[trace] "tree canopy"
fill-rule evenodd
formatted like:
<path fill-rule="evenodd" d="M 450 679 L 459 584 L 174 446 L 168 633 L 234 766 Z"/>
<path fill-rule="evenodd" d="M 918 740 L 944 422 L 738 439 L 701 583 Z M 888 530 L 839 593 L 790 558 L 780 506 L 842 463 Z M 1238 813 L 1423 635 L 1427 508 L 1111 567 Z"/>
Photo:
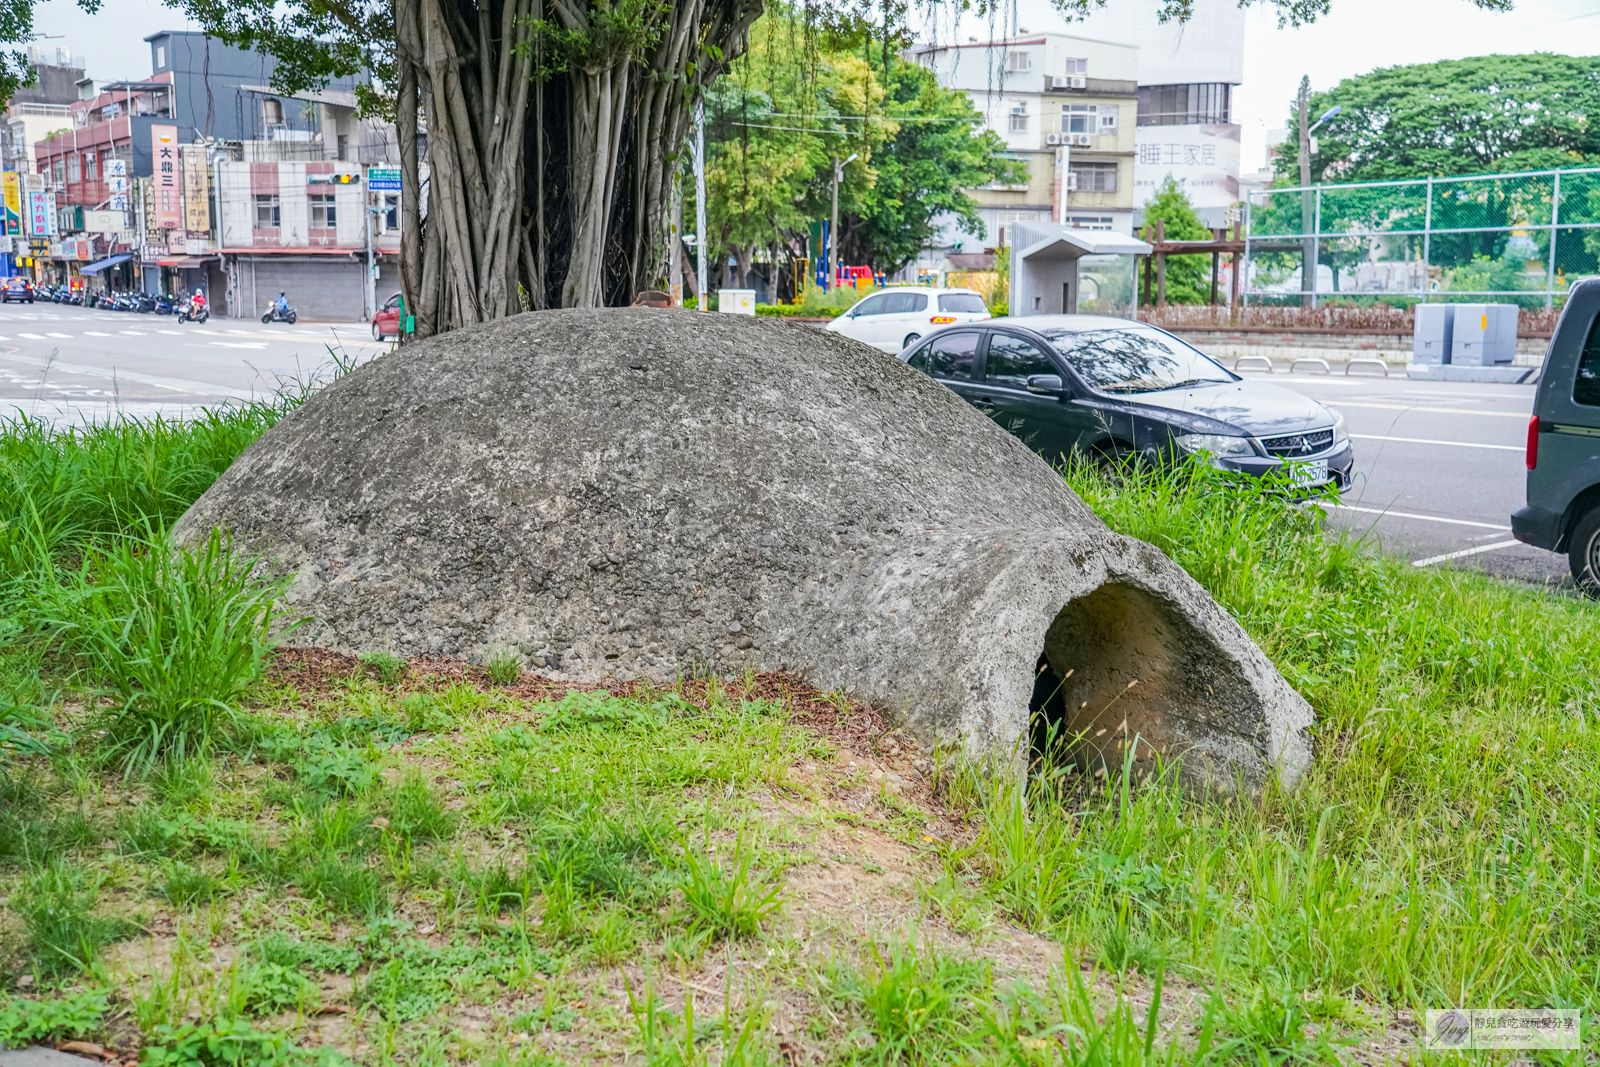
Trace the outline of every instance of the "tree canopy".
<path fill-rule="evenodd" d="M 1600 153 L 1600 58 L 1542 54 L 1496 55 L 1380 69 L 1341 81 L 1335 88 L 1311 95 L 1309 114 L 1316 117 L 1338 104 L 1342 111 L 1317 129 L 1318 151 L 1312 156 L 1312 181 L 1341 183 L 1579 166 Z M 1298 184 L 1296 127 L 1291 106 L 1290 137 L 1276 152 L 1288 184 Z"/>
<path fill-rule="evenodd" d="M 711 256 L 715 271 L 733 261 L 742 285 L 758 249 L 771 261 L 804 255 L 807 223 L 831 214 L 832 159 L 848 160 L 840 187 L 840 260 L 893 273 L 912 260 L 936 233 L 935 220 L 949 214 L 964 234 L 985 237 L 969 188 L 1010 177 L 1019 164 L 1001 157 L 1004 141 L 982 128 L 982 118 L 964 94 L 941 87 L 932 73 L 891 53 L 885 65 L 880 42 L 834 30 L 808 50 L 806 28 L 792 13 L 781 11 L 764 16 L 752 29 L 748 51 L 707 92 L 707 205 Z"/>

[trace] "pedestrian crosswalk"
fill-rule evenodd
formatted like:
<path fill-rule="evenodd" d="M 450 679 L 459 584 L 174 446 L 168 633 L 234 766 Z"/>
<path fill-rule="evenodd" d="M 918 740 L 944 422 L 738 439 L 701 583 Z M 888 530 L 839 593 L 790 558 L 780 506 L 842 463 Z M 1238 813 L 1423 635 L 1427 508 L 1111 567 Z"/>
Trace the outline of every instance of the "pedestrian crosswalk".
<path fill-rule="evenodd" d="M 8 325 L 33 327 L 0 334 L 0 342 L 94 339 L 91 343 L 158 336 L 185 337 L 195 342 L 230 347 L 266 347 L 265 343 L 244 345 L 240 341 L 302 344 L 309 342 L 350 346 L 388 348 L 389 342 L 373 342 L 367 324 L 324 324 L 316 326 L 282 327 L 253 330 L 215 325 L 187 325 L 182 328 L 149 326 L 138 329 L 82 329 L 75 332 L 65 332 L 77 324 L 67 316 L 0 311 L 0 328 Z M 99 326 L 101 320 L 97 318 L 89 320 Z"/>

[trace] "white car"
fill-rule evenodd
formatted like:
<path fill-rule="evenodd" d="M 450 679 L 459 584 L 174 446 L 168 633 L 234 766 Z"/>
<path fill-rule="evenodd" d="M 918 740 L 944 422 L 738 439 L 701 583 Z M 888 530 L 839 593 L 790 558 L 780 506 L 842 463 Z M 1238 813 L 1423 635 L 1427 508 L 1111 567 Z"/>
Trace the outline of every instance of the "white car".
<path fill-rule="evenodd" d="M 891 354 L 899 352 L 930 332 L 955 324 L 986 320 L 991 317 L 982 296 L 973 290 L 907 286 L 890 288 L 870 295 L 828 324 L 826 329 L 869 344 Z"/>

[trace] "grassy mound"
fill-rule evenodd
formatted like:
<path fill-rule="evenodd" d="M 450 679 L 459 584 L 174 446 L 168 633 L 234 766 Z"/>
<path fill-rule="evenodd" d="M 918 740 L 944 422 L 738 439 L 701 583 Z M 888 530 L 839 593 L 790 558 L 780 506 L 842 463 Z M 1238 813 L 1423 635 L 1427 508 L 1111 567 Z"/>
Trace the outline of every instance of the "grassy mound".
<path fill-rule="evenodd" d="M 487 665 L 271 652 L 264 637 L 271 595 L 221 541 L 187 556 L 164 543 L 169 523 L 282 409 L 251 409 L 179 423 L 127 423 L 68 433 L 21 421 L 0 430 L 0 626 L 0 1043 L 85 1039 L 148 1063 L 625 1062 L 658 1064 L 1310 1062 L 1409 1056 L 1425 1007 L 1600 1007 L 1600 881 L 1596 865 L 1598 613 L 1592 604 L 1461 572 L 1416 569 L 1323 533 L 1319 512 L 1200 466 L 1110 479 L 1074 470 L 1073 486 L 1113 527 L 1161 546 L 1231 610 L 1318 711 L 1316 763 L 1298 792 L 1247 804 L 1186 799 L 1165 781 L 1133 782 L 1111 766 L 1086 774 L 1042 756 L 1024 788 L 943 763 L 867 709 L 780 675 L 568 691 L 502 660 Z"/>

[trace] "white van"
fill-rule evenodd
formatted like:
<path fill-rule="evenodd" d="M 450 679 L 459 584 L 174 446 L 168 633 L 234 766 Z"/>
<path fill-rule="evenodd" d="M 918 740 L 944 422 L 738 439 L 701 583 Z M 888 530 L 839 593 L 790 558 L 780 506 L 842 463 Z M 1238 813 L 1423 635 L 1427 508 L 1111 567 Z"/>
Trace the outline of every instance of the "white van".
<path fill-rule="evenodd" d="M 973 290 L 907 286 L 891 288 L 871 294 L 827 325 L 826 329 L 872 345 L 887 353 L 898 353 L 929 333 L 950 325 L 986 320 L 992 317 L 981 295 Z"/>

